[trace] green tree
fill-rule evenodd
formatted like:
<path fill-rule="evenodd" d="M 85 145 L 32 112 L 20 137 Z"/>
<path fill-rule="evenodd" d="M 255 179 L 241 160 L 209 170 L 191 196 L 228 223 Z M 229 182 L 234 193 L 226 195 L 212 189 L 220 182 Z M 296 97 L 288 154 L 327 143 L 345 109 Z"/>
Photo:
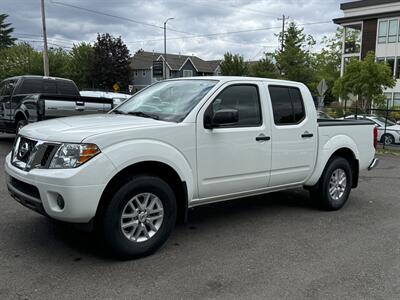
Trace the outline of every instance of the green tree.
<path fill-rule="evenodd" d="M 233 54 L 229 52 L 228 52 L 224 54 L 224 58 L 220 66 L 222 75 L 227 76 L 243 76 L 248 74 L 248 68 L 245 62 L 243 56 L 242 56 L 238 54 Z"/>
<path fill-rule="evenodd" d="M 85 88 L 89 88 L 93 86 L 92 78 L 90 73 L 93 67 L 94 50 L 92 46 L 88 43 L 83 43 L 78 44 L 74 45 L 70 53 L 71 57 L 69 65 L 69 78 L 73 79 L 80 89 Z"/>
<path fill-rule="evenodd" d="M 250 75 L 255 77 L 274 78 L 279 78 L 279 73 L 275 65 L 272 60 L 272 55 L 269 53 L 265 53 L 265 54 L 264 58 L 250 66 L 250 70 L 249 71 Z"/>
<path fill-rule="evenodd" d="M 316 90 L 317 86 L 322 79 L 326 80 L 328 86 L 328 90 L 325 95 L 325 103 L 328 103 L 337 100 L 332 91 L 333 86 L 335 82 L 340 76 L 340 71 L 342 51 L 343 28 L 337 28 L 336 32 L 334 37 L 330 38 L 326 37 L 323 38 L 321 43 L 323 46 L 322 50 L 312 56 L 312 68 L 314 72 L 315 77 L 313 82 L 311 85 L 311 90 Z"/>
<path fill-rule="evenodd" d="M 9 16 L 6 14 L 0 14 L 0 50 L 6 48 L 7 48 L 13 45 L 16 39 L 11 37 L 11 33 L 15 30 L 11 27 L 11 23 L 5 23 L 5 19 Z"/>
<path fill-rule="evenodd" d="M 274 57 L 275 58 L 277 67 L 284 79 L 302 82 L 310 87 L 313 80 L 313 71 L 311 67 L 311 57 L 309 48 L 315 44 L 315 42 L 311 36 L 308 36 L 303 33 L 303 29 L 299 29 L 294 22 L 291 22 L 284 34 L 279 36 L 279 38 L 283 43 L 283 48 L 275 52 Z"/>
<path fill-rule="evenodd" d="M 358 106 L 364 111 L 371 106 L 373 99 L 380 98 L 385 88 L 392 88 L 395 84 L 391 68 L 387 64 L 377 63 L 375 60 L 375 56 L 373 52 L 369 52 L 363 60 L 353 59 L 350 60 L 346 67 L 344 75 L 336 80 L 333 90 L 336 96 L 340 97 L 346 100 L 351 95 L 358 96 Z"/>
<path fill-rule="evenodd" d="M 48 52 L 49 58 L 49 72 L 51 76 L 58 77 L 69 78 L 69 68 L 68 68 L 70 61 L 71 58 L 68 52 L 61 48 L 50 48 Z M 43 61 L 43 59 L 40 60 Z"/>
<path fill-rule="evenodd" d="M 13 76 L 30 74 L 33 75 L 43 75 L 43 70 L 42 57 L 41 53 L 35 50 L 27 43 L 21 43 L 0 51 L 0 80 L 9 77 Z"/>
<path fill-rule="evenodd" d="M 112 86 L 118 82 L 121 89 L 126 89 L 130 82 L 130 57 L 128 49 L 120 37 L 116 38 L 107 33 L 102 35 L 98 34 L 97 39 L 94 45 L 93 64 L 91 73 L 94 83 L 94 85 L 104 89 L 112 89 Z"/>

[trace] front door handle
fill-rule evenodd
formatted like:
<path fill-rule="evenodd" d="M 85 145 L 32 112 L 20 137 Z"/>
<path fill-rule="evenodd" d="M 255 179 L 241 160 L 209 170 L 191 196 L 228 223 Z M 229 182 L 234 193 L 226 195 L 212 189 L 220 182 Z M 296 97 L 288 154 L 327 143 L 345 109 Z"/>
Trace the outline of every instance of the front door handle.
<path fill-rule="evenodd" d="M 305 132 L 300 136 L 303 138 L 309 138 L 313 137 L 313 133 L 310 133 L 307 131 Z"/>
<path fill-rule="evenodd" d="M 262 134 L 260 134 L 260 135 L 256 137 L 256 141 L 266 141 L 270 140 L 270 137 L 268 136 L 266 136 Z"/>

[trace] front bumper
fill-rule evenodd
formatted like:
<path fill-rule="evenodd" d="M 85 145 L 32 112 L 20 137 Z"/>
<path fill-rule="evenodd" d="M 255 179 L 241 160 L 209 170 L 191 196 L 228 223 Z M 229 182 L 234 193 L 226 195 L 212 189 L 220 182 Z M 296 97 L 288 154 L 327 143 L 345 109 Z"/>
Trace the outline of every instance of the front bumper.
<path fill-rule="evenodd" d="M 379 161 L 378 159 L 374 157 L 369 166 L 368 167 L 368 171 L 369 171 L 376 167 Z"/>
<path fill-rule="evenodd" d="M 11 164 L 11 154 L 6 157 L 5 164 L 6 178 L 8 190 L 13 198 L 25 206 L 42 214 L 58 220 L 74 223 L 87 223 L 94 217 L 102 194 L 108 181 L 114 172 L 115 169 L 110 160 L 104 155 L 100 154 L 85 164 L 77 168 L 71 169 L 33 169 L 27 172 L 19 169 Z M 57 199 L 60 195 L 65 203 L 61 208 Z"/>

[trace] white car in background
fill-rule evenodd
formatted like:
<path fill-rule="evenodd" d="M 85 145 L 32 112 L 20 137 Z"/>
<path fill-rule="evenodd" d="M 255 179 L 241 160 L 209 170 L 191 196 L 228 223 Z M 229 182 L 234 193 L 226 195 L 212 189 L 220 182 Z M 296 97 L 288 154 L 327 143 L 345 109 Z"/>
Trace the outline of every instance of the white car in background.
<path fill-rule="evenodd" d="M 80 95 L 82 96 L 91 97 L 102 98 L 106 98 L 113 99 L 114 107 L 122 103 L 131 97 L 132 95 L 120 93 L 111 92 L 97 91 L 80 91 Z"/>
<path fill-rule="evenodd" d="M 378 141 L 387 145 L 393 144 L 400 143 L 400 125 L 386 118 L 374 115 L 357 115 L 357 119 L 365 120 L 365 119 L 369 120 L 375 124 L 378 130 Z M 355 115 L 350 115 L 345 117 L 345 119 L 355 119 Z M 385 120 L 386 122 L 386 130 L 385 127 Z"/>

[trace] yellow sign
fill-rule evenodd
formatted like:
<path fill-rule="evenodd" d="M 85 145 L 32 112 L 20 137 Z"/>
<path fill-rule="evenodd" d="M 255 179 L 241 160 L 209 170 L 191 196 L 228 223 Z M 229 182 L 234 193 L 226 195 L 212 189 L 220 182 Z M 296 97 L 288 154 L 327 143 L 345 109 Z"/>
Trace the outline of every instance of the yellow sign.
<path fill-rule="evenodd" d="M 114 92 L 119 92 L 120 88 L 118 84 L 119 83 L 115 83 L 113 86 Z"/>

